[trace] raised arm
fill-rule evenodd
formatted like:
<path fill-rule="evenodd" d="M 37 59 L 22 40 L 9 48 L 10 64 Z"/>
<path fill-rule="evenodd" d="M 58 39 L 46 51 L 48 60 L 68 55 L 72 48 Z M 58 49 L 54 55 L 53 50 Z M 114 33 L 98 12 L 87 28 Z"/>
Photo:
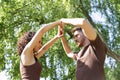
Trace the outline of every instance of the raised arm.
<path fill-rule="evenodd" d="M 74 53 L 73 52 L 68 45 L 68 44 L 65 38 L 63 37 L 62 36 L 61 40 L 63 47 L 68 57 L 72 58 L 73 60 L 74 58 Z"/>
<path fill-rule="evenodd" d="M 92 26 L 89 22 L 87 22 L 89 21 L 84 18 L 70 18 L 66 19 L 64 18 L 60 20 L 65 24 L 70 24 L 76 26 L 78 26 L 82 28 L 83 32 L 88 39 L 91 40 L 95 40 L 97 35 L 96 31 L 95 30 Z"/>
<path fill-rule="evenodd" d="M 37 53 L 37 58 L 40 58 L 51 46 L 55 43 L 57 39 L 61 38 L 63 35 L 62 31 L 61 33 L 59 29 L 58 28 L 58 34 L 53 38 L 44 45 L 43 45 L 41 49 L 40 47 L 40 49 Z"/>
<path fill-rule="evenodd" d="M 73 52 L 68 45 L 68 44 L 65 38 L 64 37 L 63 35 L 61 38 L 61 40 L 64 50 L 68 57 L 73 58 L 74 58 L 74 53 Z M 63 33 L 64 35 L 63 25 L 61 24 L 62 25 L 58 26 L 59 31 Z"/>
<path fill-rule="evenodd" d="M 58 39 L 62 36 L 63 36 L 62 33 L 61 35 L 57 35 L 49 41 L 44 45 L 43 44 L 42 48 L 39 48 L 41 49 L 37 52 L 37 56 L 35 57 L 39 58 L 52 46 L 56 41 Z"/>
<path fill-rule="evenodd" d="M 28 44 L 26 48 L 30 49 L 28 50 L 33 50 L 33 49 L 37 44 L 40 40 L 41 42 L 42 37 L 44 34 L 44 33 L 53 28 L 61 23 L 61 21 L 55 21 L 57 22 L 53 22 L 42 26 L 36 33 L 32 39 Z"/>

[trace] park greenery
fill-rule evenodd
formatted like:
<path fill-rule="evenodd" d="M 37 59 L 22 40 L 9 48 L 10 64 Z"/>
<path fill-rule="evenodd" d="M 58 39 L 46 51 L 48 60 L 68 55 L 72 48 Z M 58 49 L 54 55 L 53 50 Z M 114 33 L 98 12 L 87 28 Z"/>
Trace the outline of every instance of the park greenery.
<path fill-rule="evenodd" d="M 104 66 L 106 78 L 106 80 L 120 80 L 119 73 L 120 75 L 120 22 L 120 0 L 0 0 L 0 72 L 2 71 L 6 71 L 6 73 L 9 77 L 9 79 L 7 80 L 21 80 L 20 76 L 19 65 L 20 59 L 17 53 L 16 48 L 17 41 L 22 33 L 24 32 L 31 31 L 36 31 L 44 24 L 45 24 L 59 20 L 62 18 L 86 18 L 93 26 L 96 29 L 103 39 L 108 47 L 108 51 L 105 64 Z M 45 80 L 75 80 L 75 69 L 76 61 L 73 60 L 67 57 L 64 51 L 60 40 L 58 40 L 39 60 L 42 65 L 43 69 L 42 70 L 41 77 Z M 73 26 L 69 25 L 65 25 L 65 36 L 71 48 L 75 51 L 79 51 L 81 49 L 77 48 L 77 47 L 71 34 L 70 31 Z M 56 27 L 45 33 L 43 37 L 43 44 L 45 43 L 52 38 L 57 34 L 57 25 Z"/>

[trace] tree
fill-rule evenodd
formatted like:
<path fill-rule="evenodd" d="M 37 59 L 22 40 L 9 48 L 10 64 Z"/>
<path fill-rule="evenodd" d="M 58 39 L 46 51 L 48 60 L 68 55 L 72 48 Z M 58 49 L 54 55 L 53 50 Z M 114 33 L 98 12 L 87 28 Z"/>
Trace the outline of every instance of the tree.
<path fill-rule="evenodd" d="M 16 48 L 16 44 L 19 37 L 22 33 L 30 30 L 35 31 L 43 24 L 44 24 L 55 21 L 59 19 L 64 18 L 84 17 L 88 19 L 94 27 L 98 30 L 100 35 L 102 35 L 103 38 L 107 45 L 109 49 L 108 55 L 110 53 L 112 57 L 109 57 L 108 62 L 110 63 L 106 63 L 105 66 L 106 76 L 108 80 L 111 80 L 111 76 L 113 80 L 117 80 L 119 79 L 118 75 L 119 71 L 119 66 L 120 68 L 119 62 L 114 61 L 114 59 L 118 61 L 119 61 L 120 49 L 119 51 L 120 45 L 120 27 L 119 29 L 120 24 L 120 20 L 119 16 L 120 12 L 119 8 L 120 2 L 119 0 L 65 0 L 61 1 L 55 0 L 44 0 L 46 1 L 40 0 L 30 0 L 32 1 L 26 0 L 1 0 L 0 5 L 0 57 L 0 64 L 1 62 L 0 71 L 7 70 L 9 75 L 10 75 L 11 80 L 18 80 L 20 79 L 19 64 L 19 56 L 17 55 Z M 58 41 L 52 46 L 40 60 L 43 66 L 41 77 L 45 79 L 61 80 L 72 79 L 74 80 L 75 65 L 74 61 L 67 57 L 63 49 L 60 41 Z M 74 48 L 75 44 L 70 33 L 69 32 L 72 26 L 67 25 L 65 28 L 65 32 L 66 32 L 65 36 L 67 39 L 73 50 L 78 50 L 76 46 Z M 45 43 L 54 36 L 57 32 L 57 28 L 54 28 L 45 34 L 43 38 L 43 43 Z M 92 17 L 92 13 L 99 13 L 106 20 L 103 22 L 98 22 Z"/>

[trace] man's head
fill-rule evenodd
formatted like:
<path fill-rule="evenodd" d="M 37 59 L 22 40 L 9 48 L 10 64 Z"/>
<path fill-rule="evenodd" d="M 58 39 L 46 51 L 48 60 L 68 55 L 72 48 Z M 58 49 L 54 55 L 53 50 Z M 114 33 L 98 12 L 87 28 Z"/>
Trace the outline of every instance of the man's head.
<path fill-rule="evenodd" d="M 78 45 L 78 47 L 80 47 L 84 46 L 84 43 L 86 38 L 82 31 L 83 30 L 79 27 L 76 27 L 72 29 L 72 32 L 75 40 Z"/>

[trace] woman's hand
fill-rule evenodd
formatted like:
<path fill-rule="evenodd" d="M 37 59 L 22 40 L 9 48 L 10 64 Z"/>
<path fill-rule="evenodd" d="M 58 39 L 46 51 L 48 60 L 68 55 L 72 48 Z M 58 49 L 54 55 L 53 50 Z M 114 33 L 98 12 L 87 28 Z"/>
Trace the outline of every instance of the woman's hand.
<path fill-rule="evenodd" d="M 62 23 L 59 25 L 58 26 L 58 32 L 57 37 L 59 38 L 63 37 L 64 33 L 63 27 L 64 27 Z"/>
<path fill-rule="evenodd" d="M 62 29 L 59 25 L 58 27 L 58 32 L 57 37 L 59 38 L 63 37 L 64 33 L 63 27 Z"/>

